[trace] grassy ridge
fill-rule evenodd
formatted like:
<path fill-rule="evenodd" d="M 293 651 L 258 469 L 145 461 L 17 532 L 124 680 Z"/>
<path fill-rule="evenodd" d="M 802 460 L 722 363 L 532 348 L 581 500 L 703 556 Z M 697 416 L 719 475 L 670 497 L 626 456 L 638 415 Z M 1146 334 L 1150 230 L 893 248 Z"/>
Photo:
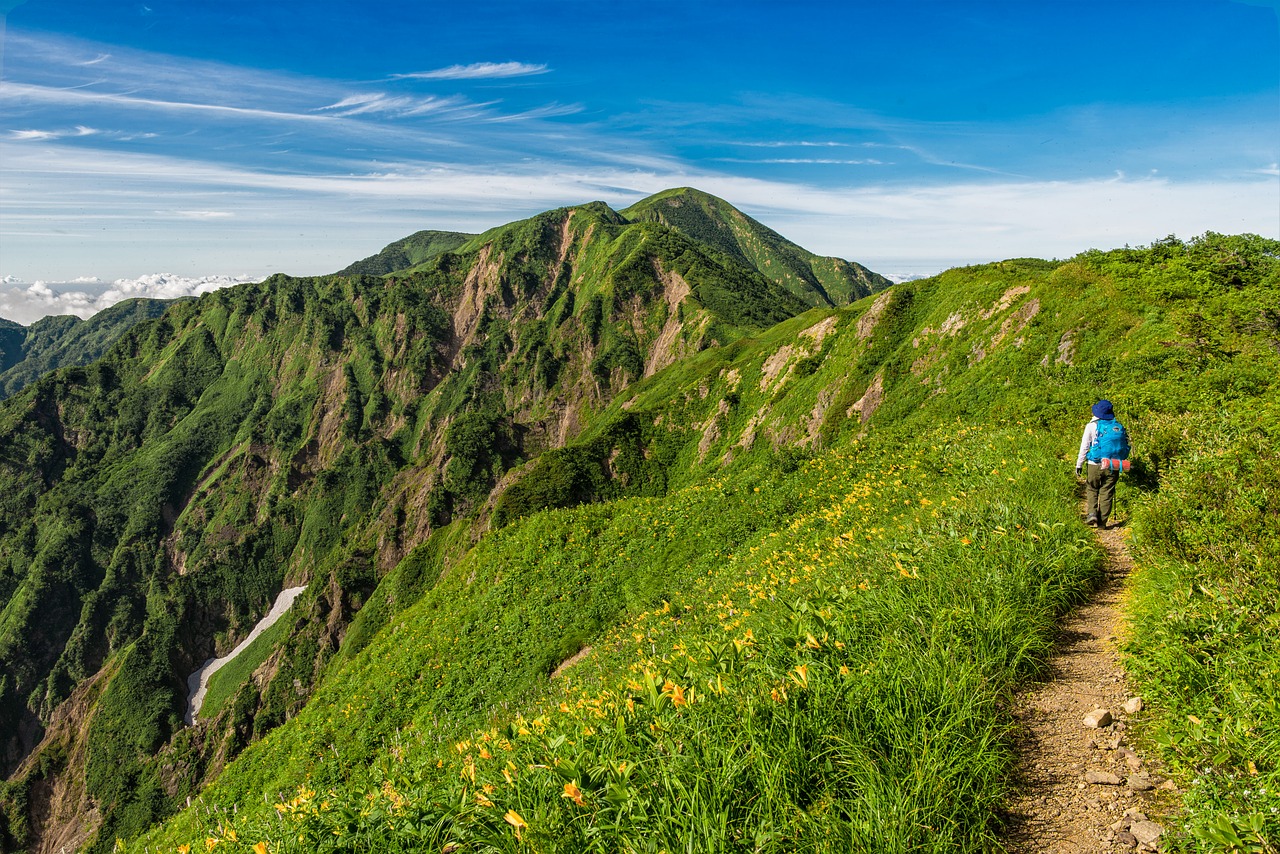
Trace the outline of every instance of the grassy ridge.
<path fill-rule="evenodd" d="M 94 365 L 50 374 L 0 406 L 0 770 L 14 780 L 0 789 L 0 847 L 39 845 L 38 786 L 19 765 L 32 747 L 21 733 L 39 734 L 74 694 L 100 671 L 113 674 L 68 745 L 48 744 L 47 779 L 84 779 L 103 820 L 91 850 L 103 851 L 177 809 L 220 761 L 203 752 L 206 745 L 228 745 L 230 754 L 292 715 L 319 681 L 352 619 L 395 563 L 436 529 L 479 512 L 506 470 L 566 440 L 654 363 L 742 336 L 803 309 L 798 301 L 746 267 L 722 264 L 687 238 L 655 224 L 628 225 L 601 205 L 555 212 L 496 230 L 485 240 L 434 255 L 419 272 L 392 278 L 280 276 L 173 305 L 162 317 L 134 326 Z M 186 674 L 251 627 L 286 581 L 314 585 L 298 604 L 300 614 L 259 694 L 237 689 L 228 721 L 236 738 L 192 737 L 181 728 Z M 678 307 L 664 295 L 689 291 Z"/>
<path fill-rule="evenodd" d="M 1161 491 L 1137 510 L 1136 529 L 1141 559 L 1128 664 L 1157 713 L 1147 732 L 1187 786 L 1185 827 L 1191 847 L 1228 851 L 1273 851 L 1280 834 L 1280 615 L 1275 602 L 1280 584 L 1280 406 L 1273 401 L 1266 407 L 1194 419 L 1195 448 L 1183 454 L 1162 482 Z"/>
<path fill-rule="evenodd" d="M 754 268 L 801 299 L 806 305 L 826 307 L 846 305 L 889 285 L 890 281 L 856 263 L 837 258 L 816 256 L 738 210 L 724 200 L 688 187 L 668 190 L 649 197 L 621 211 L 623 216 L 636 221 L 661 222 L 738 262 Z"/>
<path fill-rule="evenodd" d="M 610 850 L 670 850 L 682 841 L 702 850 L 792 850 L 801 845 L 842 851 L 878 842 L 884 850 L 978 850 L 993 839 L 992 808 L 1002 798 L 1010 759 L 1002 698 L 1044 655 L 1055 615 L 1084 591 L 1097 566 L 1097 554 L 1073 519 L 1069 479 L 1042 475 L 1056 466 L 1050 441 L 1019 428 L 997 434 L 954 428 L 925 435 L 914 448 L 861 447 L 814 456 L 785 475 L 767 461 L 659 502 L 641 499 L 537 515 L 484 541 L 460 569 L 485 594 L 475 613 L 444 612 L 436 602 L 457 600 L 439 585 L 354 661 L 298 719 L 242 758 L 234 774 L 209 790 L 187 833 L 248 847 L 266 838 L 272 850 L 421 850 L 420 846 L 466 845 L 466 850 L 590 850 L 598 836 Z M 558 658 L 576 651 L 586 614 L 607 621 L 588 660 L 552 684 L 544 676 Z M 279 807 L 253 807 L 250 791 L 284 791 Z M 284 778 L 268 756 L 307 758 Z M 512 684 L 507 675 L 529 664 L 534 681 Z M 179 844 L 185 832 L 177 828 L 147 845 Z M 215 804 L 240 806 L 234 820 L 215 806 L 212 820 L 199 814 Z M 1007 499 L 1010 483 L 1026 485 L 1016 503 Z M 549 591 L 577 589 L 565 604 Z M 507 809 L 529 826 L 514 827 Z"/>
<path fill-rule="evenodd" d="M 1132 628 L 1126 663 L 1150 705 L 1142 734 L 1163 756 L 1186 795 L 1173 846 L 1196 851 L 1275 852 L 1280 834 L 1280 616 L 1276 593 L 1280 575 L 1280 393 L 1280 241 L 1210 234 L 1186 244 L 1169 238 L 1144 249 L 1088 254 L 1088 266 L 1143 301 L 1152 343 L 1141 357 L 1113 361 L 1125 384 L 1126 408 L 1139 417 L 1142 458 L 1137 480 L 1147 487 L 1132 504 L 1138 570 L 1133 582 Z"/>
<path fill-rule="evenodd" d="M 1278 283 L 1275 242 L 1209 235 L 1198 241 L 1083 255 L 1066 264 L 1020 261 L 954 271 L 835 314 L 812 313 L 664 371 L 629 390 L 625 406 L 683 435 L 669 468 L 667 498 L 634 498 L 532 514 L 487 537 L 347 664 L 298 718 L 246 754 L 194 809 L 140 845 L 155 851 L 200 844 L 287 849 L 648 850 L 982 850 L 992 845 L 1010 762 L 1007 693 L 1043 661 L 1054 617 L 1089 585 L 1099 557 L 1079 523 L 1069 474 L 1079 430 L 1097 396 L 1111 397 L 1136 439 L 1137 465 L 1121 496 L 1151 569 L 1137 575 L 1134 666 L 1154 703 L 1153 744 L 1163 744 L 1191 793 L 1188 844 L 1233 851 L 1227 832 L 1263 839 L 1275 764 L 1272 656 L 1264 634 L 1276 612 L 1265 572 L 1270 553 L 1279 326 L 1267 326 Z M 883 397 L 863 441 L 856 409 L 878 385 Z M 557 680 L 546 673 L 587 644 L 591 655 Z M 1224 626 L 1214 655 L 1205 654 L 1206 626 Z M 1220 580 L 1198 593 L 1194 574 L 1213 569 Z M 1222 547 L 1244 557 L 1221 566 L 1208 558 Z M 1249 672 L 1214 667 L 1217 660 L 1249 661 Z M 1170 619 L 1180 587 L 1191 597 Z M 1199 428 L 1221 422 L 1219 439 Z"/>

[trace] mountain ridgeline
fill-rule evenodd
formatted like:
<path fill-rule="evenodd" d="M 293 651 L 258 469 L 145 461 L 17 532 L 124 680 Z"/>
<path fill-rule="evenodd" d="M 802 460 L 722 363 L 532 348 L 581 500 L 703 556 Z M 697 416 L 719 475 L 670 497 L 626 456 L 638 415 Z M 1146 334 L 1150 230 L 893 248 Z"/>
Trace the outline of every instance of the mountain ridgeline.
<path fill-rule="evenodd" d="M 666 191 L 650 197 L 622 211 L 622 215 L 634 221 L 657 222 L 668 226 L 719 251 L 730 258 L 756 269 L 803 300 L 809 307 L 828 307 L 848 304 L 889 285 L 889 280 L 856 263 L 833 257 L 818 256 L 805 250 L 717 197 L 686 188 Z"/>
<path fill-rule="evenodd" d="M 10 396 L 45 374 L 62 367 L 84 365 L 101 357 L 114 342 L 136 323 L 157 317 L 167 310 L 172 301 L 138 298 L 123 301 L 96 314 L 87 320 L 68 315 L 46 317 L 26 327 L 0 318 L 0 399 Z"/>
<path fill-rule="evenodd" d="M 11 400 L 0 414 L 0 474 L 7 489 L 0 505 L 0 664 L 0 766 L 24 795 L 8 804 L 25 804 L 57 780 L 57 802 L 7 809 L 9 844 L 62 844 L 58 817 L 100 810 L 104 822 L 94 847 L 140 832 L 242 748 L 300 709 L 379 581 L 411 551 L 453 520 L 472 519 L 478 534 L 498 502 L 504 519 L 538 507 L 665 491 L 663 431 L 621 412 L 602 429 L 598 419 L 618 393 L 678 360 L 763 330 L 808 308 L 806 301 L 752 267 L 672 227 L 624 218 L 599 202 L 550 212 L 478 235 L 418 234 L 351 268 L 381 273 L 407 262 L 413 269 L 376 278 L 363 271 L 304 280 L 281 276 L 173 305 L 163 317 L 130 327 L 99 362 L 48 375 Z M 309 584 L 308 612 L 267 667 L 263 685 L 237 697 L 230 717 L 195 733 L 181 728 L 186 674 L 235 645 L 285 584 Z M 589 455 L 575 457 L 568 490 L 522 490 L 518 500 L 499 501 L 539 455 L 573 440 L 590 425 L 598 429 Z"/>
<path fill-rule="evenodd" d="M 1259 784 L 1221 791 L 1235 805 L 1274 785 L 1280 729 L 1267 668 L 1237 668 L 1229 686 L 1187 673 L 1181 644 L 1195 647 L 1231 595 L 1232 637 L 1253 651 L 1268 641 L 1267 610 L 1241 597 L 1273 586 L 1280 493 L 1271 465 L 1280 442 L 1280 241 L 1213 235 L 1050 262 L 1024 259 L 965 268 L 894 287 L 854 263 L 813 256 L 710 195 L 678 189 L 617 212 L 598 202 L 550 212 L 478 235 L 421 232 L 332 277 L 267 279 L 182 302 L 126 331 L 99 361 L 46 375 L 0 405 L 0 603 L 0 841 L 6 850 L 467 851 L 986 851 L 997 846 L 1010 773 L 1010 692 L 1042 667 L 1057 616 L 1088 592 L 1101 562 L 1078 517 L 1069 466 L 1091 402 L 1112 398 L 1140 449 L 1118 503 L 1150 561 L 1171 571 L 1179 614 L 1138 639 L 1138 659 L 1175 721 L 1221 714 L 1249 722 L 1246 737 L 1199 735 L 1226 772 Z M 188 675 L 244 638 L 281 590 L 306 585 L 290 612 L 211 679 L 195 726 L 183 726 Z M 1195 525 L 1211 526 L 1242 555 L 1226 581 L 1183 581 L 1221 558 Z M 1203 508 L 1169 504 L 1198 471 L 1250 471 L 1253 476 L 1212 478 Z M 1168 761 L 1202 768 L 1199 740 L 1171 739 Z"/>

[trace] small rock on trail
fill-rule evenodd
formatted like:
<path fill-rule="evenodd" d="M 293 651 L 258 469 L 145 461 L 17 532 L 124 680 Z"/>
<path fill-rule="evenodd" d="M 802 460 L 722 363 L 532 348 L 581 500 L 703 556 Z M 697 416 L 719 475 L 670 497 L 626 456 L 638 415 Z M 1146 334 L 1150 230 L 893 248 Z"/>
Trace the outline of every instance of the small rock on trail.
<path fill-rule="evenodd" d="M 1083 726 L 1095 729 L 1105 727 L 1111 724 L 1113 719 L 1109 710 L 1105 709 L 1096 709 L 1086 714 L 1083 720 Z"/>

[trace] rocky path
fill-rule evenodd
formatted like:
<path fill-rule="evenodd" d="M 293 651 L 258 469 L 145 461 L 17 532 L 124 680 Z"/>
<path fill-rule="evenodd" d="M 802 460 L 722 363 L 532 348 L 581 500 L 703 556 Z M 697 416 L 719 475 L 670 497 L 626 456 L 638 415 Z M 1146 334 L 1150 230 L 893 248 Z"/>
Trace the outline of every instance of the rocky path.
<path fill-rule="evenodd" d="M 1119 603 L 1131 565 L 1123 529 L 1098 530 L 1098 541 L 1107 549 L 1106 577 L 1091 599 L 1068 615 L 1061 627 L 1048 681 L 1019 696 L 1017 713 L 1022 731 L 1019 747 L 1018 793 L 1010 806 L 1007 851 L 1070 854 L 1159 850 L 1164 828 L 1147 816 L 1167 809 L 1176 790 L 1128 742 L 1128 719 L 1141 713 L 1141 700 L 1129 693 L 1118 655 Z"/>

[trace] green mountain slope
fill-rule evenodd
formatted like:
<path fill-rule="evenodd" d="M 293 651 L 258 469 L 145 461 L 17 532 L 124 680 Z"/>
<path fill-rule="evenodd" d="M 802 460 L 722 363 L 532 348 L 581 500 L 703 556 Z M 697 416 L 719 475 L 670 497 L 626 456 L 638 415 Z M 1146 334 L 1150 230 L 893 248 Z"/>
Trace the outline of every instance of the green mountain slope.
<path fill-rule="evenodd" d="M 25 338 L 25 326 L 0 317 L 0 371 L 7 371 L 22 359 L 22 345 Z"/>
<path fill-rule="evenodd" d="M 1222 801 L 1198 804 L 1203 816 L 1241 796 L 1264 817 L 1271 802 L 1226 786 L 1248 762 L 1270 782 L 1280 726 L 1267 666 L 1193 675 L 1190 663 L 1210 621 L 1232 614 L 1232 636 L 1261 657 L 1273 608 L 1252 592 L 1275 589 L 1265 557 L 1275 546 L 1274 476 L 1280 357 L 1280 243 L 1214 235 L 1056 262 L 1015 261 L 951 271 L 844 307 L 805 312 L 795 296 L 680 231 L 587 204 L 495 229 L 403 276 L 274 280 L 211 294 L 132 330 L 96 365 L 53 374 L 0 407 L 0 595 L 9 780 L 0 794 L 8 847 L 52 839 L 103 851 L 195 798 L 189 808 L 134 842 L 135 849 L 400 850 L 990 850 L 1009 778 L 1010 691 L 1042 665 L 1057 615 L 1087 592 L 1100 558 L 1079 520 L 1070 468 L 1090 402 L 1110 396 L 1137 440 L 1138 460 L 1119 512 L 1188 601 L 1134 647 L 1148 678 L 1164 683 L 1172 661 L 1186 677 L 1165 686 L 1171 728 L 1188 713 L 1219 728 L 1170 740 L 1171 757 L 1201 768 L 1200 744 L 1223 750 Z M 283 586 L 310 584 L 270 649 L 241 671 L 216 717 L 179 730 L 185 676 L 210 654 L 230 649 Z M 1225 522 L 1208 499 L 1185 530 L 1164 496 L 1211 465 L 1246 468 L 1259 478 L 1211 484 L 1236 513 Z M 1199 596 L 1193 581 L 1210 531 L 1251 546 Z"/>
<path fill-rule="evenodd" d="M 1186 569 L 1184 548 L 1162 531 L 1158 484 L 1197 462 L 1202 449 L 1176 440 L 1197 423 L 1208 449 L 1241 435 L 1259 462 L 1275 456 L 1280 328 L 1270 313 L 1280 286 L 1276 242 L 1208 236 L 1200 242 L 1084 255 L 1068 263 L 1010 262 L 950 272 L 839 311 L 815 312 L 676 364 L 619 396 L 614 410 L 666 430 L 668 494 L 530 513 L 450 559 L 448 547 L 410 557 L 398 571 L 431 578 L 362 650 L 341 662 L 300 715 L 245 752 L 190 810 L 140 842 L 138 850 L 203 841 L 285 850 L 590 850 L 602 841 L 618 849 L 771 850 L 986 850 L 998 843 L 999 811 L 1011 774 L 1009 692 L 1044 663 L 1056 616 L 1087 591 L 1101 558 L 1080 522 L 1070 474 L 1078 433 L 1096 396 L 1111 396 L 1142 448 L 1120 509 L 1151 552 Z M 1249 730 L 1179 735 L 1173 758 L 1228 746 L 1216 786 L 1251 761 L 1269 781 L 1280 718 L 1266 711 L 1276 683 L 1263 673 L 1235 671 L 1225 683 L 1173 683 L 1163 671 L 1163 691 L 1221 722 L 1226 701 L 1249 713 Z M 1256 656 L 1275 613 L 1267 565 L 1241 563 L 1233 615 Z M 1133 653 L 1157 669 L 1203 641 L 1203 623 L 1194 620 Z M 529 477 L 551 483 L 575 462 L 598 460 L 585 433 L 580 443 L 540 458 Z M 1246 782 L 1200 814 L 1246 802 L 1265 834 L 1273 796 Z M 1276 548 L 1275 506 L 1255 503 L 1252 547 Z M 1226 589 L 1219 583 L 1189 604 L 1206 620 Z M 1228 285 L 1236 263 L 1248 273 Z"/>
<path fill-rule="evenodd" d="M 727 201 L 692 188 L 676 188 L 648 197 L 617 214 L 602 203 L 593 203 L 599 214 L 620 225 L 630 222 L 650 222 L 668 226 L 706 249 L 754 270 L 796 296 L 810 307 L 845 305 L 891 284 L 889 280 L 857 263 L 838 258 L 816 256 L 738 210 Z M 422 231 L 387 246 L 380 253 L 350 265 L 337 275 L 383 275 L 414 270 L 437 256 L 476 241 L 476 236 L 452 232 Z"/>
<path fill-rule="evenodd" d="M 157 317 L 167 309 L 171 301 L 138 298 L 123 301 L 96 314 L 87 320 L 72 316 L 45 317 L 26 328 L 6 320 L 0 323 L 0 399 L 11 396 L 42 375 L 60 367 L 84 365 L 99 358 L 117 339 L 136 323 Z"/>
<path fill-rule="evenodd" d="M 43 779 L 64 781 L 47 814 L 101 812 L 102 828 L 77 824 L 96 850 L 138 832 L 185 798 L 230 757 L 299 709 L 382 576 L 450 520 L 483 519 L 509 471 L 582 433 L 618 393 L 673 361 L 791 317 L 804 305 L 753 271 L 725 261 L 663 225 L 626 223 L 602 205 L 553 211 L 488 233 L 402 277 L 278 277 L 175 305 L 162 318 L 135 326 L 97 363 L 48 375 L 0 407 L 0 555 L 0 663 L 0 716 L 4 769 L 24 801 Z M 207 658 L 234 647 L 284 584 L 309 584 L 294 628 L 250 695 L 237 696 L 230 714 L 194 732 L 181 728 L 186 676 Z M 620 451 L 639 458 L 631 481 L 607 490 L 611 495 L 662 489 L 662 472 L 643 465 L 647 437 L 625 429 L 616 436 Z M 8 834 L 27 840 L 41 825 L 15 806 Z M 154 755 L 167 744 L 182 762 Z"/>
<path fill-rule="evenodd" d="M 743 213 L 724 200 L 691 188 L 679 188 L 656 194 L 622 211 L 623 216 L 636 221 L 660 222 L 709 245 L 733 259 L 753 267 L 812 306 L 835 306 L 847 304 L 890 285 L 889 280 L 856 263 L 837 258 L 814 255 Z"/>
<path fill-rule="evenodd" d="M 377 276 L 409 269 L 432 259 L 441 254 L 454 250 L 475 236 L 465 233 L 424 230 L 387 245 L 377 254 L 353 263 L 336 274 L 344 276 L 364 275 Z"/>

